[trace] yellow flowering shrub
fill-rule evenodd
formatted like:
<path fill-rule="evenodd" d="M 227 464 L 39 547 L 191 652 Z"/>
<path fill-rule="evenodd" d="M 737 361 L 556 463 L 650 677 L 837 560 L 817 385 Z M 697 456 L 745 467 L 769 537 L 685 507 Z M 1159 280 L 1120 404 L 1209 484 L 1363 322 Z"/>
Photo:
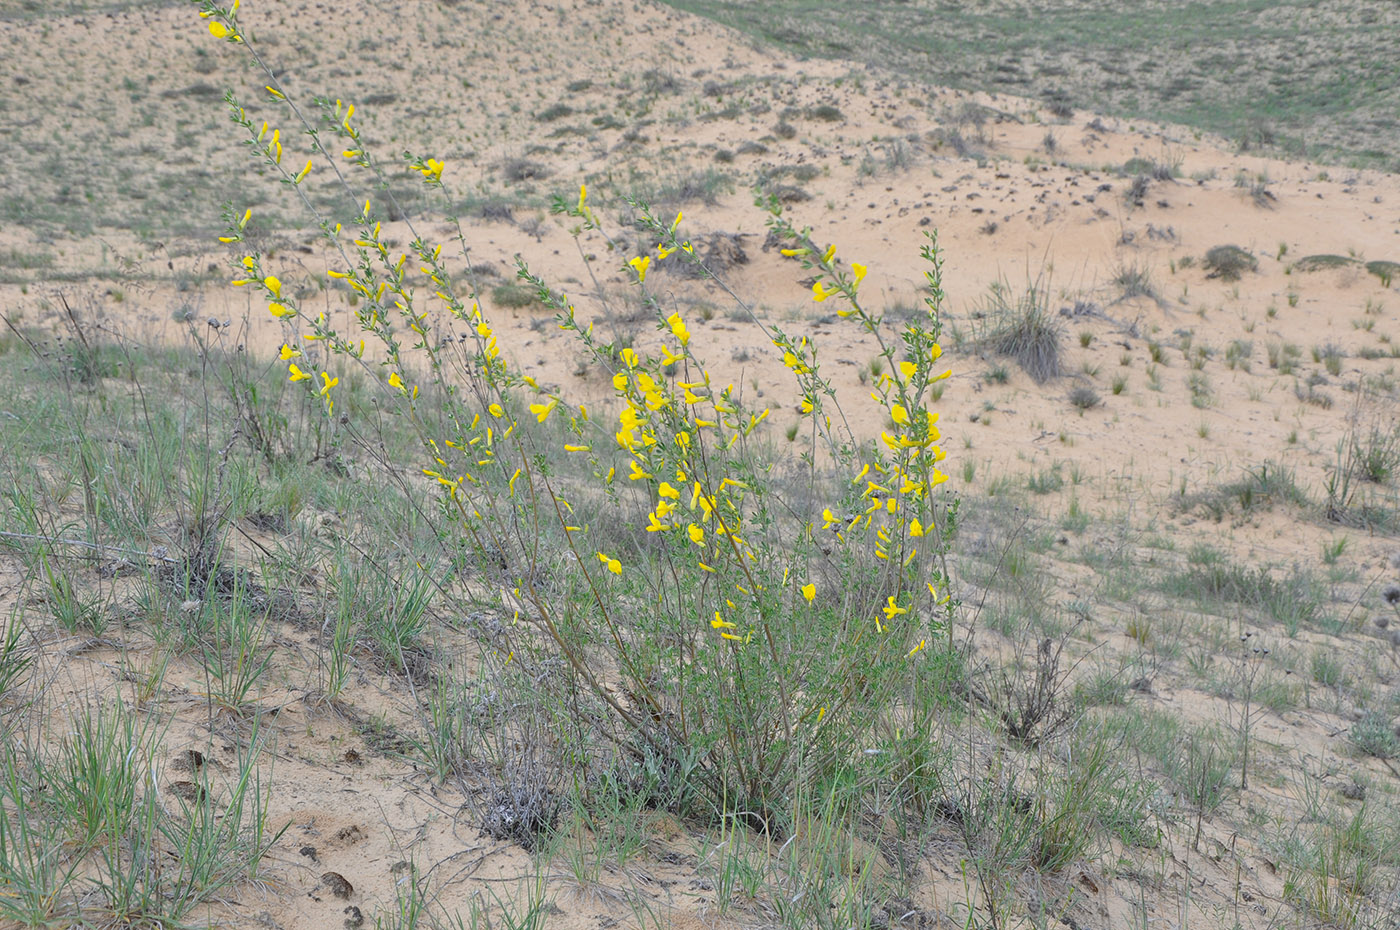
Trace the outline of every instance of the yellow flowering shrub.
<path fill-rule="evenodd" d="M 663 307 L 647 280 L 664 263 L 687 263 L 739 306 L 748 308 L 723 282 L 713 278 L 686 235 L 684 217 L 660 219 L 642 202 L 628 202 L 650 247 L 619 264 L 629 275 L 660 336 L 656 351 L 598 338 L 567 296 L 522 262 L 517 272 L 562 328 L 610 374 L 611 402 L 591 411 L 583 402 L 547 392 L 505 361 L 480 290 L 471 278 L 467 229 L 451 214 L 451 165 L 419 154 L 405 156 L 422 181 L 440 196 L 456 234 L 450 244 L 429 242 L 408 218 L 405 249 L 390 245 L 375 201 L 356 186 L 387 192 L 386 171 L 355 124 L 356 107 L 340 100 L 318 99 L 305 111 L 242 30 L 237 7 L 198 2 L 213 37 L 239 46 L 265 74 L 269 98 L 284 111 L 289 131 L 253 121 L 233 93 L 225 98 L 249 148 L 316 219 L 335 264 L 328 273 L 361 298 L 354 305 L 352 332 L 311 311 L 254 253 L 237 255 L 234 285 L 258 290 L 267 301 L 268 325 L 284 326 L 281 360 L 310 400 L 335 417 L 339 365 L 360 367 L 395 401 L 423 440 L 424 460 L 418 468 L 435 489 L 452 538 L 464 541 L 481 564 L 480 580 L 498 587 L 515 623 L 508 630 L 515 666 L 530 671 L 559 661 L 568 679 L 555 686 L 576 729 L 580 720 L 629 751 L 681 767 L 711 803 L 766 818 L 799 774 L 842 766 L 865 745 L 938 639 L 954 606 L 946 558 L 957 507 L 944 485 L 934 385 L 949 373 L 940 365 L 941 260 L 934 238 L 923 249 L 928 289 L 921 318 L 894 328 L 861 301 L 865 264 L 842 265 L 835 245 L 818 245 L 811 230 L 792 227 L 775 200 L 758 201 L 784 253 L 814 279 L 812 298 L 870 336 L 886 363 L 860 419 L 887 424 L 878 437 L 860 437 L 823 373 L 818 345 L 753 317 L 753 324 L 773 343 L 797 393 L 802 427 L 812 440 L 808 453 L 776 452 L 764 436 L 770 413 L 715 376 L 683 312 Z M 584 188 L 553 205 L 577 236 L 611 236 Z M 351 205 L 341 216 L 324 215 L 306 195 L 301 183 L 319 166 L 334 175 Z M 230 209 L 224 242 L 241 249 L 250 214 Z M 310 160 L 295 170 L 283 165 L 284 144 L 309 139 Z M 563 572 L 565 583 L 549 583 L 550 567 Z"/>

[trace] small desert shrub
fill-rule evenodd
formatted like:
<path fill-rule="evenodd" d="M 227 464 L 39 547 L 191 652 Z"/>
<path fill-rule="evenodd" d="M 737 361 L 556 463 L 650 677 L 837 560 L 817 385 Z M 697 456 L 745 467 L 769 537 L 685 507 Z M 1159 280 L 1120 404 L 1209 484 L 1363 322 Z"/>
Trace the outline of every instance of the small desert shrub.
<path fill-rule="evenodd" d="M 1357 750 L 1365 755 L 1388 760 L 1400 755 L 1400 740 L 1392 728 L 1387 717 L 1377 712 L 1369 712 L 1353 725 L 1349 734 L 1350 740 Z"/>
<path fill-rule="evenodd" d="M 1141 206 L 1144 202 L 1146 196 L 1152 182 L 1151 178 L 1146 175 L 1138 175 L 1133 180 L 1125 192 L 1124 196 L 1127 201 L 1135 206 Z"/>
<path fill-rule="evenodd" d="M 734 186 L 733 180 L 729 175 L 712 168 L 686 173 L 669 179 L 651 194 L 657 200 L 672 203 L 689 203 L 698 201 L 710 205 L 716 204 L 721 196 L 730 192 Z"/>
<path fill-rule="evenodd" d="M 895 322 L 865 309 L 864 266 L 839 262 L 836 248 L 791 225 L 777 196 L 761 201 L 770 235 L 811 277 L 811 297 L 875 347 L 878 388 L 861 421 L 887 424 L 882 444 L 856 437 L 809 339 L 767 329 L 787 378 L 801 398 L 794 432 L 821 445 L 804 453 L 820 467 L 800 470 L 768 408 L 754 405 L 747 391 L 694 380 L 715 350 L 668 299 L 662 266 L 706 266 L 708 256 L 739 262 L 738 238 L 693 239 L 676 204 L 711 199 L 732 182 L 714 170 L 651 180 L 670 209 L 654 212 L 642 197 L 626 201 L 625 224 L 612 221 L 584 187 L 552 204 L 584 249 L 609 254 L 629 284 L 624 296 L 597 295 L 604 324 L 596 330 L 547 276 L 519 261 L 516 282 L 495 287 L 485 307 L 476 305 L 453 239 L 465 239 L 456 210 L 468 174 L 423 153 L 405 157 L 445 216 L 449 242 L 382 239 L 384 173 L 345 104 L 322 98 L 319 129 L 281 99 L 289 91 L 238 27 L 237 13 L 203 1 L 211 32 L 251 58 L 270 88 L 288 141 L 315 130 L 348 154 L 345 193 L 325 215 L 307 201 L 317 225 L 354 232 L 328 244 L 331 275 L 368 299 L 331 321 L 280 283 L 273 257 L 242 245 L 237 274 L 294 328 L 276 367 L 332 427 L 359 415 L 329 366 L 373 348 L 379 359 L 369 370 L 376 403 L 403 415 L 418 439 L 413 466 L 390 459 L 369 439 L 366 460 L 422 482 L 442 561 L 474 565 L 482 589 L 507 600 L 515 617 L 496 637 L 511 678 L 503 687 L 540 707 L 538 732 L 518 733 L 474 771 L 478 819 L 489 834 L 527 845 L 553 830 L 561 773 L 520 747 L 547 747 L 583 782 L 602 756 L 644 759 L 678 770 L 709 815 L 776 831 L 795 816 L 791 799 L 813 783 L 837 783 L 865 748 L 879 741 L 894 708 L 937 656 L 952 652 L 949 554 L 955 515 L 932 406 L 949 372 L 941 362 L 942 259 L 934 239 L 922 251 L 927 286 L 921 313 Z M 583 404 L 521 372 L 498 343 L 489 312 L 537 303 L 552 313 L 567 345 L 608 374 L 601 403 Z M 1039 377 L 1058 372 L 1058 333 L 1039 285 L 1009 309 L 995 343 Z M 386 660 L 426 687 L 433 675 L 416 675 L 430 591 L 408 590 L 396 624 L 373 639 Z M 230 95 L 230 114 L 267 172 L 296 188 L 285 162 Z M 651 322 L 661 336 L 639 351 L 616 325 L 624 312 Z M 542 178 L 545 167 L 518 157 L 500 167 L 510 182 Z M 655 71 L 642 81 L 652 95 L 679 91 L 679 80 Z M 431 751 L 436 771 L 453 769 L 466 753 Z M 226 241 L 243 243 L 243 228 L 233 213 Z M 809 116 L 832 122 L 841 111 L 818 107 Z M 460 598 L 434 582 L 433 597 Z"/>
<path fill-rule="evenodd" d="M 510 158 L 503 163 L 501 168 L 502 176 L 508 181 L 513 183 L 541 179 L 548 177 L 548 170 L 544 165 L 526 158 Z"/>
<path fill-rule="evenodd" d="M 1346 256 L 1331 254 L 1318 254 L 1301 257 L 1290 266 L 1291 271 L 1307 273 L 1343 267 L 1356 264 L 1356 260 Z"/>
<path fill-rule="evenodd" d="M 520 284 L 506 283 L 493 288 L 491 292 L 491 298 L 494 304 L 501 307 L 513 309 L 521 309 L 534 306 L 539 306 L 539 300 L 537 292 L 531 288 Z"/>
<path fill-rule="evenodd" d="M 1202 263 L 1208 272 L 1208 277 L 1231 281 L 1238 280 L 1244 272 L 1257 270 L 1258 261 L 1250 252 L 1233 245 L 1219 245 L 1208 250 Z"/>
<path fill-rule="evenodd" d="M 573 108 L 563 103 L 557 103 L 536 114 L 536 119 L 541 122 L 553 122 L 571 115 L 576 111 Z"/>
<path fill-rule="evenodd" d="M 1143 176 L 1160 181 L 1171 180 L 1177 175 L 1179 167 L 1169 162 L 1162 162 L 1139 156 L 1128 160 L 1119 168 L 1118 173 L 1124 176 Z"/>
<path fill-rule="evenodd" d="M 1400 276 L 1400 262 L 1381 260 L 1367 262 L 1366 267 L 1367 272 L 1377 277 L 1385 288 L 1391 287 L 1393 281 Z"/>
<path fill-rule="evenodd" d="M 1098 405 L 1101 401 L 1101 397 L 1091 385 L 1078 385 L 1070 391 L 1069 398 L 1071 405 L 1081 410 L 1086 410 Z"/>

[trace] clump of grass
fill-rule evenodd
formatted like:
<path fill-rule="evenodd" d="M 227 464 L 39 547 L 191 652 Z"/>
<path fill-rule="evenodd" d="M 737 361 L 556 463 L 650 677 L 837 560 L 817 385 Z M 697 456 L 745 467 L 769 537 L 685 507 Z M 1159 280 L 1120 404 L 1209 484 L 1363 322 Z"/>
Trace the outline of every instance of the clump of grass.
<path fill-rule="evenodd" d="M 1249 340 L 1234 339 L 1227 345 L 1225 353 L 1225 361 L 1226 367 L 1232 370 L 1238 369 L 1247 373 L 1250 371 L 1250 361 L 1253 351 L 1253 342 Z"/>
<path fill-rule="evenodd" d="M 978 308 L 976 321 L 978 325 L 977 344 L 999 355 L 1010 357 L 1038 384 L 1057 378 L 1062 374 L 1061 344 L 1063 337 L 1062 326 L 1049 305 L 1049 284 L 1042 277 L 1030 282 L 1017 294 L 1005 280 L 994 283 Z"/>
<path fill-rule="evenodd" d="M 1280 374 L 1291 374 L 1296 370 L 1297 362 L 1302 354 L 1301 348 L 1294 344 L 1271 342 L 1266 348 L 1269 367 L 1278 370 Z"/>
<path fill-rule="evenodd" d="M 1400 469 L 1400 429 L 1388 423 L 1376 420 L 1364 431 L 1351 430 L 1350 442 L 1352 447 L 1352 457 L 1357 475 L 1364 480 L 1378 484 L 1385 484 L 1393 480 Z"/>
<path fill-rule="evenodd" d="M 1203 266 L 1207 269 L 1209 278 L 1219 278 L 1226 281 L 1236 281 L 1247 271 L 1257 271 L 1258 260 L 1249 252 L 1237 246 L 1231 245 L 1219 245 L 1208 250 L 1203 259 Z"/>
<path fill-rule="evenodd" d="M 1334 377 L 1340 375 L 1341 362 L 1345 355 L 1342 349 L 1334 343 L 1329 342 L 1321 346 L 1315 346 L 1312 351 L 1313 360 L 1323 364 L 1328 373 Z"/>
<path fill-rule="evenodd" d="M 1192 566 L 1181 572 L 1168 574 L 1161 582 L 1162 589 L 1174 595 L 1208 601 L 1222 601 L 1251 608 L 1282 624 L 1288 636 L 1293 637 L 1304 627 L 1318 625 L 1323 619 L 1323 596 L 1314 581 L 1304 573 L 1294 572 L 1279 580 L 1264 568 L 1248 568 L 1225 562 Z"/>
<path fill-rule="evenodd" d="M 1119 290 L 1118 300 L 1127 300 L 1139 297 L 1146 297 L 1160 304 L 1160 298 L 1152 281 L 1150 271 L 1146 265 L 1135 261 L 1131 263 L 1120 263 L 1114 273 L 1112 282 Z"/>
<path fill-rule="evenodd" d="M 1027 488 L 1035 494 L 1047 494 L 1061 490 L 1064 485 L 1064 479 L 1058 465 L 1049 469 L 1030 475 L 1027 480 Z"/>
<path fill-rule="evenodd" d="M 1308 506 L 1308 496 L 1297 483 L 1294 470 L 1274 461 L 1266 461 L 1257 467 L 1246 469 L 1240 478 L 1218 484 L 1209 490 L 1180 497 L 1179 505 L 1185 509 L 1203 508 L 1218 520 L 1228 513 L 1235 511 L 1246 514 L 1280 504 L 1302 507 Z"/>

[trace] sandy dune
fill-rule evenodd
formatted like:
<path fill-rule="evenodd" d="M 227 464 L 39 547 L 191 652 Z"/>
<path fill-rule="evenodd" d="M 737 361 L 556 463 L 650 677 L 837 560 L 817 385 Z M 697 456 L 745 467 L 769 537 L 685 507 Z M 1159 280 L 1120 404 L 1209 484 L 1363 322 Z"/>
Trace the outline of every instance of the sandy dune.
<path fill-rule="evenodd" d="M 1400 271 L 1388 282 L 1365 263 L 1400 262 L 1400 181 L 1393 175 L 1235 154 L 1186 128 L 1128 123 L 1079 112 L 1059 119 L 1033 100 L 945 91 L 837 60 L 789 60 L 728 30 L 651 2 L 607 0 L 247 4 L 246 25 L 303 107 L 319 92 L 356 103 L 365 135 L 387 162 L 403 149 L 445 161 L 444 179 L 465 219 L 483 305 L 520 368 L 571 398 L 606 396 L 608 374 L 589 367 L 538 306 L 507 307 L 516 255 L 570 294 L 585 319 L 605 320 L 583 256 L 617 308 L 631 299 L 622 263 L 653 245 L 622 224 L 628 194 L 647 198 L 666 216 L 682 208 L 691 240 L 716 249 L 724 280 L 768 321 L 816 340 L 850 410 L 860 412 L 874 349 L 809 295 L 801 269 L 770 246 L 752 187 L 780 192 L 793 219 L 871 270 L 862 293 L 896 316 L 921 300 L 920 244 L 935 229 L 946 258 L 946 345 L 954 374 L 940 403 L 951 471 L 971 502 L 1024 491 L 1028 478 L 1056 476 L 1047 493 L 1028 498 L 1038 526 L 1058 537 L 1050 550 L 1062 598 L 1102 596 L 1102 580 L 1073 553 L 1181 553 L 1206 543 L 1251 566 L 1318 566 L 1323 546 L 1346 535 L 1357 604 L 1400 541 L 1365 527 L 1304 518 L 1292 507 L 1192 506 L 1260 468 L 1286 471 L 1315 499 L 1354 428 L 1395 429 Z M 230 248 L 217 243 L 220 201 L 254 209 L 251 240 L 312 305 L 348 319 L 345 291 L 321 287 L 331 262 L 306 218 L 250 162 L 218 99 L 230 79 L 252 118 L 282 125 L 290 164 L 304 163 L 307 151 L 257 76 L 184 5 L 135 4 L 37 17 L 0 8 L 0 145 L 0 308 L 29 325 L 55 321 L 60 291 L 92 320 L 137 339 L 183 338 L 178 318 L 251 319 L 247 343 L 264 352 L 281 345 L 286 332 L 242 291 L 228 287 Z M 277 715 L 276 815 L 293 824 L 277 848 L 268 887 L 243 889 L 215 918 L 240 926 L 345 926 L 392 901 L 395 884 L 417 867 L 447 903 L 514 891 L 533 866 L 522 850 L 480 838 L 427 775 L 366 745 L 362 726 L 294 702 Z M 1081 926 L 1127 926 L 1142 894 L 1198 925 L 1275 926 L 1284 882 L 1249 826 L 1249 810 L 1294 803 L 1289 759 L 1368 770 L 1394 801 L 1395 778 L 1379 760 L 1349 757 L 1335 738 L 1357 709 L 1341 699 L 1268 716 L 1259 732 L 1274 754 L 1273 772 L 1208 826 L 1208 855 L 1172 846 L 1161 883 L 1148 888 L 1133 867 L 1102 863 L 1046 880 L 1048 897 L 1073 888 Z M 707 849 L 689 826 L 657 816 L 642 865 L 584 888 L 546 864 L 558 887 L 550 927 L 635 925 L 628 895 L 648 902 L 670 927 L 765 925 L 758 905 L 721 911 L 701 874 Z M 754 324 L 717 289 L 660 266 L 646 282 L 685 315 L 717 379 L 742 385 L 774 408 L 769 434 L 784 443 L 795 391 Z M 975 343 L 996 281 L 1018 296 L 1036 280 L 1062 332 L 1062 376 L 1043 383 Z M 1360 605 L 1339 637 L 1310 630 L 1275 647 L 1300 658 L 1321 644 L 1393 689 L 1395 653 Z M 919 926 L 946 926 L 963 891 L 954 852 L 931 850 Z M 580 182 L 627 251 L 609 253 L 597 234 L 575 241 L 546 208 L 552 194 L 575 198 Z M 1215 720 L 1224 703 L 1169 670 L 1141 700 L 1189 719 Z M 1083 652 L 1128 653 L 1124 629 L 1144 608 L 1103 597 Z M 451 231 L 412 173 L 396 170 L 394 187 L 419 234 L 445 237 Z M 1235 281 L 1212 275 L 1204 256 L 1222 244 L 1246 250 L 1258 263 Z M 306 186 L 318 207 L 344 203 L 330 168 L 318 165 Z M 202 714 L 172 725 L 171 746 L 207 742 Z M 1158 636 L 1194 637 L 1200 617 L 1161 619 Z M 407 220 L 386 222 L 386 237 L 403 246 L 413 237 Z M 405 699 L 389 679 L 373 683 L 386 709 Z M 657 339 L 651 321 L 627 322 L 640 347 Z M 101 673 L 73 671 L 67 686 L 78 695 Z M 1088 514 L 1087 529 L 1059 530 L 1069 512 Z M 354 890 L 337 897 L 330 871 L 346 876 Z M 1093 390 L 1086 410 L 1070 401 L 1076 389 Z"/>

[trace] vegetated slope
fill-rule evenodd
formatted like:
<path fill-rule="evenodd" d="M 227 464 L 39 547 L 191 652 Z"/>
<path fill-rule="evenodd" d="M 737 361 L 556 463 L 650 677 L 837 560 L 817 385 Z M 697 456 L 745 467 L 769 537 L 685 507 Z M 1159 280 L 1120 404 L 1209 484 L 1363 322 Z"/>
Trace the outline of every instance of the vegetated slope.
<path fill-rule="evenodd" d="M 373 455 L 332 470 L 299 445 L 273 470 L 239 441 L 229 458 L 231 559 L 274 585 L 266 566 L 292 568 L 310 619 L 268 620 L 251 632 L 276 645 L 274 669 L 247 692 L 209 688 L 200 650 L 179 644 L 150 707 L 177 715 L 161 754 L 181 761 L 191 746 L 232 767 L 238 738 L 211 752 L 210 706 L 278 735 L 271 824 L 293 823 L 270 860 L 269 926 L 392 916 L 417 862 L 439 906 L 497 909 L 516 878 L 552 909 L 549 926 L 751 924 L 781 912 L 789 927 L 817 926 L 826 902 L 794 885 L 838 873 L 878 926 L 965 923 L 971 873 L 1003 876 L 1014 922 L 1056 914 L 1085 926 L 1137 926 L 1164 912 L 1192 914 L 1199 925 L 1292 926 L 1386 905 L 1395 877 L 1395 691 L 1390 554 L 1396 547 L 1394 282 L 1396 177 L 1233 156 L 1184 133 L 1063 111 L 1053 100 L 951 93 L 868 66 L 753 52 L 728 31 L 652 4 L 574 0 L 430 4 L 368 3 L 349 12 L 245 0 L 246 14 L 299 97 L 326 92 L 353 102 L 380 157 L 411 147 L 442 158 L 466 219 L 482 304 L 519 369 L 573 400 L 613 396 L 612 370 L 583 356 L 512 272 L 516 253 L 576 298 L 581 317 L 609 329 L 582 278 L 596 274 L 637 351 L 654 353 L 668 331 L 642 311 L 626 260 L 651 254 L 649 285 L 685 318 L 718 383 L 733 381 L 773 408 L 760 438 L 803 455 L 792 379 L 751 319 L 724 297 L 684 279 L 631 224 L 619 193 L 685 208 L 685 235 L 731 258 L 724 273 L 764 320 L 820 344 L 834 390 L 862 414 L 886 365 L 765 237 L 748 184 L 781 194 L 792 216 L 870 270 L 861 294 L 896 321 L 918 309 L 918 247 L 935 227 L 947 251 L 947 393 L 936 402 L 965 519 L 957 544 L 960 626 L 980 664 L 948 688 L 943 736 L 914 749 L 967 747 L 951 766 L 931 759 L 890 785 L 940 770 L 953 790 L 925 795 L 915 834 L 895 836 L 873 793 L 848 846 L 817 840 L 838 868 L 818 870 L 777 838 L 651 811 L 628 781 L 612 780 L 632 807 L 600 815 L 571 796 L 554 857 L 479 839 L 480 814 L 429 768 L 458 749 L 451 724 L 492 704 L 476 641 L 512 619 L 492 597 L 472 611 L 394 612 L 434 530 L 367 478 Z M 191 455 L 214 463 L 235 421 L 208 402 L 212 372 L 250 370 L 266 423 L 288 422 L 287 441 L 306 444 L 322 410 L 301 405 L 274 353 L 294 333 L 227 283 L 230 252 L 212 241 L 220 199 L 256 207 L 247 250 L 262 253 L 284 283 L 344 319 L 356 297 L 324 276 L 328 261 L 272 178 L 254 176 L 216 97 L 226 81 L 286 133 L 286 116 L 184 6 L 14 25 L 31 77 L 0 118 L 39 127 L 10 149 L 16 203 L 53 211 L 12 228 L 0 302 L 42 323 L 61 287 L 91 322 L 164 321 L 187 354 L 122 352 L 119 374 L 62 394 L 64 352 L 39 368 L 17 338 L 7 337 L 17 388 L 0 419 L 0 467 L 19 500 L 53 501 L 52 524 L 82 526 L 111 544 L 112 529 L 83 523 L 147 487 L 131 473 L 200 409 L 215 437 Z M 3 604 L 50 638 L 70 618 L 76 637 L 220 633 L 220 615 L 169 586 L 122 630 L 102 611 L 70 611 L 18 552 L 4 553 Z M 44 649 L 62 675 L 49 691 L 55 718 L 99 687 L 117 690 L 115 649 Z M 145 494 L 130 545 L 180 547 L 181 485 Z M 566 222 L 544 215 L 550 195 L 576 196 L 581 179 L 619 245 L 590 233 L 576 250 Z M 397 403 L 376 379 L 346 375 L 336 412 L 369 429 L 369 403 Z M 449 237 L 418 176 L 404 171 L 402 202 L 436 238 Z M 1081 726 L 1027 749 L 1027 712 L 1064 709 Z M 433 690 L 408 674 L 405 640 L 445 685 Z M 173 405 L 151 417 L 133 402 L 132 383 Z M 318 203 L 333 203 L 323 164 L 304 183 Z M 164 653 L 132 638 L 131 662 L 155 668 Z M 417 478 L 419 447 L 401 440 L 393 460 Z M 83 501 L 92 456 L 104 463 L 91 514 Z M 338 651 L 347 679 L 333 710 L 325 707 Z M 124 253 L 107 267 L 77 263 L 110 242 Z M 68 48 L 86 64 L 66 78 L 56 55 Z M 37 401 L 58 393 L 72 408 L 60 418 Z M 1353 485 L 1329 499 L 1325 480 L 1343 473 Z M 387 219 L 385 238 L 406 243 L 405 222 Z M 1064 858 L 1066 834 L 1092 846 Z M 247 329 L 205 326 L 244 314 Z M 865 863 L 891 876 L 866 883 Z"/>
<path fill-rule="evenodd" d="M 1400 123 L 1394 115 L 1400 103 L 1400 6 L 1343 0 L 1265 2 L 1164 0 L 1126 4 L 1105 0 L 994 0 L 970 4 L 945 0 L 872 0 L 856 3 L 774 0 L 667 0 L 674 6 L 716 19 L 802 55 L 847 57 L 876 62 L 931 83 L 1034 97 L 1050 102 L 1128 117 L 1182 123 L 1221 134 L 1239 145 L 1396 170 Z"/>

